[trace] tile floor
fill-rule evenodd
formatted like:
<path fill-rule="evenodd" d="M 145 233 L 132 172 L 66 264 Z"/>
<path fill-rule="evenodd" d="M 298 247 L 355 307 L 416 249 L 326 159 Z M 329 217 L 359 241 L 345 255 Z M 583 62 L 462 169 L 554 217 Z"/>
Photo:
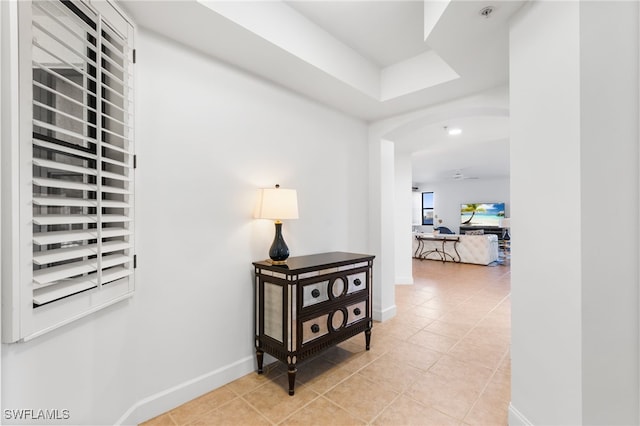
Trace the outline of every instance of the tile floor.
<path fill-rule="evenodd" d="M 145 426 L 168 425 L 478 425 L 506 425 L 508 404 L 510 400 L 510 268 L 506 266 L 483 266 L 414 260 L 414 286 L 396 286 L 397 316 L 387 322 L 374 324 L 371 351 L 364 350 L 364 334 L 359 335 L 298 366 L 295 397 L 288 396 L 286 368 L 278 362 L 267 367 L 264 375 L 250 374 L 146 422 Z"/>

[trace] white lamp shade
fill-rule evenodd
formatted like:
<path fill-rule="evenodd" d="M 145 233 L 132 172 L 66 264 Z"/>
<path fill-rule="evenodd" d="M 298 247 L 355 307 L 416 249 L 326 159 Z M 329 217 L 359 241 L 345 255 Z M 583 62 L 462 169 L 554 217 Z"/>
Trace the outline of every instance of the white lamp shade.
<path fill-rule="evenodd" d="M 505 228 L 510 228 L 510 218 L 504 218 L 501 220 L 500 227 Z"/>
<path fill-rule="evenodd" d="M 288 219 L 298 219 L 298 214 L 297 191 L 293 189 L 273 188 L 265 188 L 260 190 L 258 202 L 255 213 L 256 218 L 279 220 Z"/>

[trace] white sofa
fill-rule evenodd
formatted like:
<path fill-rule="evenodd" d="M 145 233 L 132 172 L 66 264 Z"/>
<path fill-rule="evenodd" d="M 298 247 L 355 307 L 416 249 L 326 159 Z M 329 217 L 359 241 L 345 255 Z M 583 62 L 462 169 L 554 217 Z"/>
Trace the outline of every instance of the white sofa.
<path fill-rule="evenodd" d="M 420 259 L 447 261 L 487 265 L 498 260 L 498 239 L 497 235 L 490 234 L 480 235 L 458 235 L 444 234 L 434 235 L 430 233 L 415 233 L 413 240 L 413 256 Z M 444 243 L 444 247 L 442 239 L 448 239 Z"/>

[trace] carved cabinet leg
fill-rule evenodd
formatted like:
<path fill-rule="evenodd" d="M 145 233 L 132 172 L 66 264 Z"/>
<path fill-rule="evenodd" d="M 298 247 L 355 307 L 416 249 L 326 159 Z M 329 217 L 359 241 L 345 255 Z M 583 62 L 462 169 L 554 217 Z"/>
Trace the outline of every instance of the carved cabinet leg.
<path fill-rule="evenodd" d="M 294 395 L 295 379 L 297 371 L 296 365 L 294 364 L 289 364 L 288 367 L 288 380 L 289 388 L 288 392 L 290 396 Z"/>
<path fill-rule="evenodd" d="M 262 374 L 263 372 L 263 366 L 264 352 L 262 349 L 258 348 L 256 350 L 256 355 L 258 370 L 257 369 L 258 374 Z"/>
<path fill-rule="evenodd" d="M 365 337 L 366 349 L 367 351 L 370 350 L 371 334 L 371 330 L 372 328 L 370 323 L 369 325 L 365 331 Z"/>

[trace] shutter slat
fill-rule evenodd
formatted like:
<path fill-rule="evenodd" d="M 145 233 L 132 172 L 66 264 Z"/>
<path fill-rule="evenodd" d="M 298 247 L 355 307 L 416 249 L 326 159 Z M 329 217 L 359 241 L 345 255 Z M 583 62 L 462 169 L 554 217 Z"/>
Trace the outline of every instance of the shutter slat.
<path fill-rule="evenodd" d="M 85 54 L 78 51 L 73 47 L 59 37 L 54 34 L 42 25 L 35 21 L 33 22 L 34 26 L 51 38 L 56 41 L 63 46 L 69 51 L 75 54 L 78 58 L 82 60 L 86 63 L 88 63 L 95 67 L 96 65 L 95 61 L 90 58 Z M 95 46 L 87 44 L 84 40 L 80 39 L 83 43 L 84 47 L 89 47 L 95 50 Z M 72 34 L 77 35 L 75 32 L 71 31 Z M 64 24 L 60 24 L 64 27 L 67 28 Z"/>
<path fill-rule="evenodd" d="M 96 200 L 78 198 L 62 197 L 39 197 L 33 196 L 33 203 L 37 205 L 44 206 L 63 206 L 86 207 L 95 207 L 98 205 Z"/>
<path fill-rule="evenodd" d="M 70 263 L 42 269 L 33 272 L 33 280 L 37 288 L 54 284 L 58 281 L 87 273 L 97 271 L 97 263 L 96 259 L 82 261 Z"/>
<path fill-rule="evenodd" d="M 79 277 L 79 278 L 66 281 L 55 286 L 51 286 L 37 289 L 34 290 L 33 295 L 33 303 L 37 306 L 43 305 L 62 298 L 96 287 L 95 277 L 86 276 L 88 277 Z"/>
<path fill-rule="evenodd" d="M 123 122 L 123 121 L 117 119 L 103 112 L 101 116 L 111 121 L 113 121 L 120 125 L 121 125 L 129 129 L 132 129 L 132 126 Z"/>
<path fill-rule="evenodd" d="M 90 230 L 80 230 L 64 231 L 42 232 L 33 234 L 33 242 L 38 245 L 60 244 L 75 241 L 83 241 L 97 238 L 97 229 L 92 229 Z"/>
<path fill-rule="evenodd" d="M 105 223 L 126 222 L 132 221 L 131 217 L 122 215 L 107 215 L 103 214 L 102 217 L 102 222 Z"/>
<path fill-rule="evenodd" d="M 130 177 L 115 173 L 111 172 L 102 171 L 101 175 L 102 177 L 112 179 L 126 181 L 130 181 L 131 179 Z"/>
<path fill-rule="evenodd" d="M 132 262 L 132 258 L 128 256 L 122 255 L 106 255 L 108 256 L 103 256 L 101 266 L 103 270 L 109 268 L 127 263 L 128 262 Z"/>
<path fill-rule="evenodd" d="M 123 47 L 123 49 L 127 49 L 127 38 L 120 31 L 113 27 L 110 23 L 103 19 L 102 24 L 103 22 L 102 31 L 112 38 L 117 40 Z M 103 42 L 107 42 L 112 45 L 114 44 L 103 38 Z"/>
<path fill-rule="evenodd" d="M 111 72 L 103 69 L 102 72 L 106 75 L 116 83 L 127 89 L 132 90 L 132 87 L 131 87 L 125 83 L 122 79 Z M 123 75 L 125 76 L 127 75 L 123 70 Z"/>
<path fill-rule="evenodd" d="M 125 69 L 113 59 L 110 55 L 106 54 L 103 53 L 102 57 L 113 66 L 125 75 L 127 75 L 127 73 Z M 103 39 L 103 44 L 110 44 L 108 41 Z M 117 51 L 114 47 L 114 49 L 110 49 L 112 52 L 117 53 Z"/>
<path fill-rule="evenodd" d="M 131 112 L 126 111 L 124 108 L 113 103 L 106 99 L 102 99 L 102 103 L 103 102 L 116 109 L 123 113 L 125 115 L 131 115 Z M 124 102 L 126 105 L 126 100 Z"/>
<path fill-rule="evenodd" d="M 102 244 L 102 252 L 105 253 L 123 250 L 127 250 L 132 248 L 131 244 L 129 242 L 123 241 L 113 240 L 115 241 L 111 241 L 103 243 Z"/>
<path fill-rule="evenodd" d="M 34 178 L 33 183 L 38 186 L 44 187 L 57 188 L 79 190 L 93 191 L 97 191 L 97 186 L 92 184 L 88 184 L 60 179 L 38 178 Z"/>
<path fill-rule="evenodd" d="M 108 134 L 110 134 L 118 138 L 125 140 L 127 139 L 127 137 L 123 135 L 108 129 L 103 127 L 102 130 L 104 132 Z"/>
<path fill-rule="evenodd" d="M 34 253 L 33 257 L 34 261 L 37 265 L 43 265 L 51 263 L 66 261 L 82 257 L 92 256 L 97 254 L 97 244 L 92 244 L 73 247 L 50 250 Z"/>
<path fill-rule="evenodd" d="M 124 194 L 126 195 L 131 193 L 132 192 L 124 188 L 120 188 L 109 186 L 103 185 L 102 188 L 103 192 L 117 194 Z"/>
<path fill-rule="evenodd" d="M 102 83 L 101 82 L 101 87 L 108 90 L 111 94 L 115 95 L 125 104 L 127 100 L 123 93 L 121 93 L 112 87 L 106 84 Z M 105 56 L 102 57 L 105 58 Z"/>
<path fill-rule="evenodd" d="M 43 167 L 77 173 L 80 174 L 97 175 L 97 170 L 85 167 L 78 166 L 65 163 L 58 162 L 36 158 L 34 158 L 33 163 L 38 166 Z"/>
<path fill-rule="evenodd" d="M 115 61 L 117 59 L 121 60 L 124 65 L 129 63 L 127 56 L 127 52 L 122 52 L 128 50 L 124 44 L 123 45 L 124 49 L 120 49 L 112 44 L 110 41 L 103 38 L 103 43 L 102 44 L 108 48 L 109 52 L 103 54 L 110 59 Z M 123 67 L 118 64 L 113 64 L 116 65 L 121 72 L 125 75 L 127 75 L 127 71 Z"/>
<path fill-rule="evenodd" d="M 72 224 L 93 223 L 97 222 L 97 216 L 79 215 L 35 215 L 33 218 L 33 222 L 37 225 L 43 226 L 46 225 L 55 225 Z"/>
<path fill-rule="evenodd" d="M 93 256 L 97 254 L 98 250 L 98 245 L 94 243 L 91 244 L 73 247 L 50 250 L 34 253 L 33 257 L 34 261 L 37 265 L 43 265 L 51 263 L 61 262 L 83 257 Z M 100 250 L 104 253 L 111 253 L 116 251 L 127 250 L 131 248 L 131 244 L 125 241 L 116 241 L 103 242 Z"/>
<path fill-rule="evenodd" d="M 101 201 L 101 205 L 102 207 L 115 208 L 129 208 L 130 204 L 126 203 L 126 202 L 110 200 L 103 200 Z"/>
<path fill-rule="evenodd" d="M 103 29 L 111 38 L 116 39 L 121 46 L 119 47 L 109 40 L 103 37 L 102 42 L 111 52 L 115 53 L 121 59 L 123 63 L 128 63 L 129 61 L 127 57 L 128 50 L 129 50 L 125 39 L 122 35 L 115 32 L 108 26 L 104 26 Z"/>
<path fill-rule="evenodd" d="M 73 103 L 79 107 L 94 113 L 98 112 L 95 109 L 69 96 L 39 82 L 33 81 L 33 85 L 39 88 L 47 91 L 57 97 L 60 97 L 72 103 Z"/>
<path fill-rule="evenodd" d="M 95 29 L 90 26 L 82 19 L 58 2 L 47 2 L 47 4 L 51 4 L 55 5 L 58 10 L 62 12 L 65 16 L 70 17 L 78 26 L 83 31 L 91 35 L 95 38 L 96 37 L 96 33 Z M 89 17 L 95 20 L 95 14 Z"/>
<path fill-rule="evenodd" d="M 43 64 L 35 60 L 32 60 L 33 65 L 42 70 L 46 72 L 55 78 L 59 79 L 79 90 L 83 93 L 89 95 L 88 91 L 82 86 L 74 82 L 60 73 L 55 71 Z"/>
<path fill-rule="evenodd" d="M 58 115 L 63 116 L 73 121 L 77 124 L 82 126 L 86 125 L 94 129 L 97 127 L 92 124 L 88 124 L 82 119 L 78 117 L 71 114 L 68 114 L 55 108 L 50 106 L 34 100 L 33 103 L 34 106 L 45 109 L 50 112 L 54 115 Z"/>
<path fill-rule="evenodd" d="M 58 144 L 45 141 L 38 139 L 33 139 L 33 145 L 43 148 L 77 156 L 93 160 L 97 159 L 97 155 L 85 151 L 64 146 Z"/>
<path fill-rule="evenodd" d="M 86 71 L 67 61 L 66 61 L 58 55 L 46 47 L 41 44 L 34 38 L 33 45 L 42 51 L 56 59 L 60 61 L 60 64 L 55 65 L 60 66 L 62 64 L 67 65 L 63 68 L 68 69 L 72 69 L 74 70 L 88 79 L 96 83 L 95 77 L 89 75 Z M 78 58 L 95 66 L 95 63 L 89 60 L 84 55 L 82 55 Z M 74 53 L 76 51 L 71 51 Z"/>
<path fill-rule="evenodd" d="M 132 232 L 127 229 L 123 228 L 104 228 L 102 231 L 102 238 L 110 238 L 130 235 L 131 233 Z"/>
<path fill-rule="evenodd" d="M 89 142 L 94 143 L 98 142 L 93 138 L 89 137 L 82 134 L 65 129 L 45 122 L 35 119 L 32 121 L 35 125 L 52 131 L 61 133 L 66 135 L 72 137 L 83 140 Z"/>
<path fill-rule="evenodd" d="M 131 167 L 127 164 L 123 162 L 112 159 L 108 157 L 102 157 L 102 162 L 111 164 L 119 166 L 125 168 L 130 169 Z"/>
<path fill-rule="evenodd" d="M 40 287 L 55 284 L 57 281 L 73 277 L 78 275 L 96 271 L 98 266 L 97 259 L 93 259 L 76 262 L 40 269 L 33 272 L 33 280 L 36 285 Z M 121 255 L 108 255 L 103 257 L 101 264 L 102 269 L 110 268 L 133 261 L 129 256 Z M 83 246 L 82 250 L 64 252 L 67 256 L 74 255 L 68 260 L 89 255 L 85 255 L 76 256 L 79 252 L 86 253 L 93 251 Z"/>
<path fill-rule="evenodd" d="M 115 267 L 103 272 L 102 279 L 103 284 L 107 284 L 122 278 L 132 275 L 132 269 L 123 267 Z"/>
<path fill-rule="evenodd" d="M 103 147 L 105 147 L 112 150 L 126 154 L 130 154 L 128 150 L 125 149 L 109 143 L 104 142 L 100 145 Z"/>
<path fill-rule="evenodd" d="M 56 14 L 51 12 L 46 8 L 42 7 L 40 2 L 32 2 L 33 6 L 37 7 L 38 9 L 47 15 L 59 25 L 66 30 L 68 34 L 72 36 L 82 43 L 85 48 L 90 48 L 95 50 L 96 46 L 91 44 L 84 38 L 78 35 L 76 31 L 71 27 L 65 23 L 55 15 Z M 92 30 L 83 22 L 85 29 Z M 67 12 L 64 16 L 70 16 Z M 34 21 L 34 25 L 38 25 L 36 21 Z M 92 62 L 94 66 L 95 66 L 95 62 Z"/>

